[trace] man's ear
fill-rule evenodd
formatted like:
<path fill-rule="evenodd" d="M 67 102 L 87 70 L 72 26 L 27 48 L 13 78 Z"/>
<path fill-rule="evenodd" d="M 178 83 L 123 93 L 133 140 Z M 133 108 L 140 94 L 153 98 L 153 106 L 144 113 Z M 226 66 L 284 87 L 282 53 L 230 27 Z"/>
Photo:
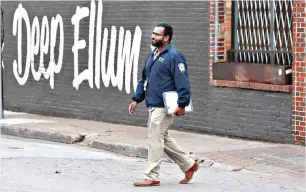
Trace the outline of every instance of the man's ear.
<path fill-rule="evenodd" d="M 164 39 L 167 43 L 169 40 L 169 36 L 168 35 L 164 37 Z"/>

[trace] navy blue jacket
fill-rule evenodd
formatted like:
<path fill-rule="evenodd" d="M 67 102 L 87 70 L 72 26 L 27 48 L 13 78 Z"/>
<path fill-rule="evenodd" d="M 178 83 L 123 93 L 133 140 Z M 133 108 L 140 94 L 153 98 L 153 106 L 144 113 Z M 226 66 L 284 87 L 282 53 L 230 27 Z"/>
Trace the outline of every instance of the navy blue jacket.
<path fill-rule="evenodd" d="M 142 102 L 145 98 L 147 107 L 164 107 L 163 99 L 162 96 L 163 92 L 172 91 L 176 91 L 178 94 L 178 106 L 183 108 L 189 105 L 191 93 L 190 92 L 190 83 L 189 81 L 186 60 L 182 53 L 177 50 L 170 45 L 172 44 L 168 44 L 166 48 L 159 54 L 154 61 L 154 52 L 156 49 L 149 54 L 146 59 L 145 66 L 142 72 L 142 77 L 137 86 L 136 92 L 132 98 L 132 100 L 138 102 Z M 144 90 L 144 85 L 147 78 L 148 80 L 146 90 Z"/>

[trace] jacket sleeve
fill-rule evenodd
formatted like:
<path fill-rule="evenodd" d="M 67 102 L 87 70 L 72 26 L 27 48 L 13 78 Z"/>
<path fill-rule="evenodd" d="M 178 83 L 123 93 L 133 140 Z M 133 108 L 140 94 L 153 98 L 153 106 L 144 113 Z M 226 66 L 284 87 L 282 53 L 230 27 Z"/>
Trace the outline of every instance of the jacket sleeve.
<path fill-rule="evenodd" d="M 145 67 L 146 67 L 145 65 L 142 72 L 142 76 L 138 83 L 136 90 L 136 93 L 133 95 L 132 100 L 137 102 L 138 103 L 142 102 L 145 98 L 144 84 L 146 79 L 145 72 Z"/>
<path fill-rule="evenodd" d="M 173 60 L 172 67 L 172 74 L 174 79 L 175 85 L 176 90 L 178 94 L 178 102 L 177 102 L 179 107 L 183 108 L 189 105 L 191 95 L 190 88 L 190 84 L 188 75 L 188 71 L 187 67 L 186 60 L 182 53 L 178 53 L 174 58 Z"/>

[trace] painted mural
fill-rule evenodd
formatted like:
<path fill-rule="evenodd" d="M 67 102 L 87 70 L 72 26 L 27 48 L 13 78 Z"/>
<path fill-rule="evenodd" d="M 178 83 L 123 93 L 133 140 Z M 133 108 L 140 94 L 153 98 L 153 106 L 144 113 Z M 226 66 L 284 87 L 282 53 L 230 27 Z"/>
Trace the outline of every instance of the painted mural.
<path fill-rule="evenodd" d="M 133 38 L 130 30 L 126 30 L 122 27 L 111 26 L 111 29 L 103 28 L 102 18 L 103 16 L 103 1 L 99 0 L 98 3 L 91 1 L 90 8 L 77 6 L 75 13 L 71 18 L 71 23 L 63 23 L 62 15 L 58 14 L 50 19 L 46 15 L 40 20 L 36 15 L 31 22 L 27 10 L 20 3 L 14 13 L 12 33 L 17 38 L 18 46 L 18 58 L 13 61 L 13 74 L 19 84 L 24 85 L 27 81 L 31 72 L 37 82 L 43 77 L 49 80 L 51 89 L 54 89 L 54 78 L 60 73 L 63 64 L 64 56 L 63 52 L 65 43 L 65 25 L 74 25 L 74 43 L 71 50 L 73 52 L 74 74 L 72 85 L 76 90 L 83 81 L 88 80 L 89 88 L 94 88 L 94 84 L 98 90 L 103 82 L 104 87 L 109 87 L 110 83 L 120 91 L 123 91 L 123 84 L 125 85 L 124 89 L 127 94 L 131 94 L 131 75 L 132 77 L 133 89 L 136 90 L 138 79 L 138 64 L 142 33 L 140 26 L 135 26 Z M 90 20 L 89 27 L 88 42 L 84 39 L 79 38 L 80 21 L 88 16 Z M 79 70 L 79 51 L 85 48 L 88 44 L 88 67 L 82 71 Z M 22 35 L 26 35 L 26 55 L 23 59 L 22 50 Z M 58 60 L 54 59 L 57 38 L 59 40 L 58 45 Z M 39 66 L 36 70 L 34 57 L 40 55 Z M 44 57 L 48 53 L 50 59 L 48 63 L 44 63 Z M 109 35 L 111 39 L 109 45 L 108 42 Z M 22 32 L 25 27 L 26 33 Z M 116 39 L 118 38 L 118 46 Z"/>

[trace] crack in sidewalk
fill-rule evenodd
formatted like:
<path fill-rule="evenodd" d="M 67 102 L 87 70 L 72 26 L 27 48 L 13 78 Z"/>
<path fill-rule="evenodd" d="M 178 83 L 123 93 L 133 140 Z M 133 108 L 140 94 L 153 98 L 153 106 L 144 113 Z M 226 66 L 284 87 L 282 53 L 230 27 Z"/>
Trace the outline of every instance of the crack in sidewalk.
<path fill-rule="evenodd" d="M 95 133 L 82 133 L 84 134 L 79 134 L 78 138 L 75 139 L 72 143 L 72 144 L 76 144 L 80 145 L 87 146 L 91 147 L 92 143 L 97 139 L 99 135 Z"/>
<path fill-rule="evenodd" d="M 76 144 L 84 142 L 84 141 L 86 137 L 86 135 L 79 135 L 79 137 L 75 139 L 72 143 L 72 144 Z"/>

